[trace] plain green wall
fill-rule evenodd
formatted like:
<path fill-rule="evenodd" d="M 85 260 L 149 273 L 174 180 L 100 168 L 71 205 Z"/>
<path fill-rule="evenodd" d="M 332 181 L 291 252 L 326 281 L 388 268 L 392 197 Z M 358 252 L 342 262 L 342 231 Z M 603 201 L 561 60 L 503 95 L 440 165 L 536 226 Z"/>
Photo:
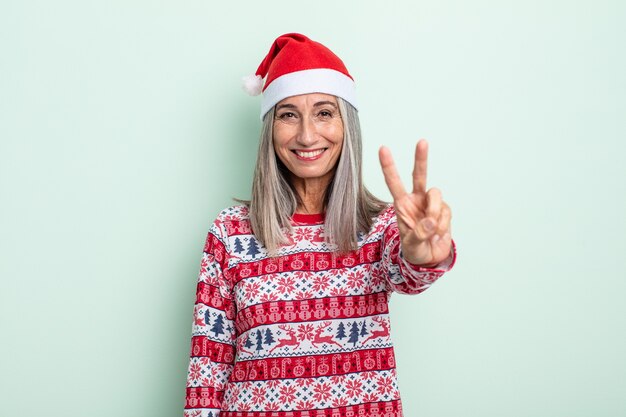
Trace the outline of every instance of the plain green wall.
<path fill-rule="evenodd" d="M 182 414 L 195 285 L 205 235 L 214 216 L 235 197 L 248 197 L 259 128 L 259 98 L 248 97 L 240 89 L 240 76 L 253 72 L 277 35 L 297 30 L 329 46 L 344 60 L 357 82 L 364 139 L 365 181 L 376 194 L 389 198 L 377 160 L 378 146 L 389 145 L 408 184 L 414 143 L 423 136 L 430 141 L 429 186 L 438 186 L 453 209 L 453 236 L 460 252 L 455 269 L 422 295 L 392 297 L 393 332 L 406 417 L 626 416 L 626 276 L 624 269 L 626 194 L 625 190 L 626 114 L 625 1 L 459 1 L 318 2 L 9 0 L 0 2 L 0 325 L 0 416 L 170 417 Z"/>

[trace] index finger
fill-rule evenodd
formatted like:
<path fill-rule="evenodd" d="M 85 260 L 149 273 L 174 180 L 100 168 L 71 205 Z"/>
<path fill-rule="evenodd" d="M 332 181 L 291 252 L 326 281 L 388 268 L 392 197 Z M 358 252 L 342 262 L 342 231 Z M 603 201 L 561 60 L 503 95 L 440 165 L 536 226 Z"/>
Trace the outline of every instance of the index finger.
<path fill-rule="evenodd" d="M 379 151 L 379 157 L 385 180 L 385 181 L 395 201 L 406 195 L 406 192 L 399 176 L 389 149 L 383 146 Z"/>
<path fill-rule="evenodd" d="M 426 140 L 420 139 L 416 145 L 415 156 L 415 161 L 413 173 L 413 193 L 425 193 L 426 189 L 427 169 L 428 148 L 428 144 Z"/>

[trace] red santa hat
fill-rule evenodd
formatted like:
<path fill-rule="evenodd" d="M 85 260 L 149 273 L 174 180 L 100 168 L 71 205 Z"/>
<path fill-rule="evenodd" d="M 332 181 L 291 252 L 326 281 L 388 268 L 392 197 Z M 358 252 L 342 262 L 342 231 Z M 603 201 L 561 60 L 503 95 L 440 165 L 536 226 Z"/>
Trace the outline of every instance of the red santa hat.
<path fill-rule="evenodd" d="M 277 37 L 266 56 L 259 66 L 255 74 L 243 78 L 243 88 L 249 95 L 258 95 L 263 93 L 261 109 L 261 119 L 276 104 L 285 98 L 296 95 L 312 93 L 322 93 L 334 95 L 343 98 L 356 108 L 356 94 L 354 80 L 339 57 L 323 45 L 297 33 L 290 33 Z M 266 77 L 264 85 L 262 79 Z"/>

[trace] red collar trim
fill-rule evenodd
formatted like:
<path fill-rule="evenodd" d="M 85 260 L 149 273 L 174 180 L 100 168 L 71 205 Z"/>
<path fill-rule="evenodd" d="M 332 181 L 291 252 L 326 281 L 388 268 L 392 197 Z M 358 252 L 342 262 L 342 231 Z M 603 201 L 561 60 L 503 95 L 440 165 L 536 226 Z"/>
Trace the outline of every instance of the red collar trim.
<path fill-rule="evenodd" d="M 310 225 L 324 223 L 324 213 L 308 214 L 294 213 L 292 217 L 293 221 L 300 224 L 306 224 Z"/>

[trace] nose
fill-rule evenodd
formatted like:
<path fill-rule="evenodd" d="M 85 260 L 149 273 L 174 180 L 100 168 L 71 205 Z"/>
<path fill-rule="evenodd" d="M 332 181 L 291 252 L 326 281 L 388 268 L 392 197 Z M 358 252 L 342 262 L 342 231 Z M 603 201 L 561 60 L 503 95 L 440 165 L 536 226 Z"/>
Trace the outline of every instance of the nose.
<path fill-rule="evenodd" d="M 303 117 L 301 122 L 298 136 L 297 141 L 301 146 L 309 147 L 316 143 L 318 139 L 317 130 L 316 126 L 312 118 L 308 117 Z"/>

